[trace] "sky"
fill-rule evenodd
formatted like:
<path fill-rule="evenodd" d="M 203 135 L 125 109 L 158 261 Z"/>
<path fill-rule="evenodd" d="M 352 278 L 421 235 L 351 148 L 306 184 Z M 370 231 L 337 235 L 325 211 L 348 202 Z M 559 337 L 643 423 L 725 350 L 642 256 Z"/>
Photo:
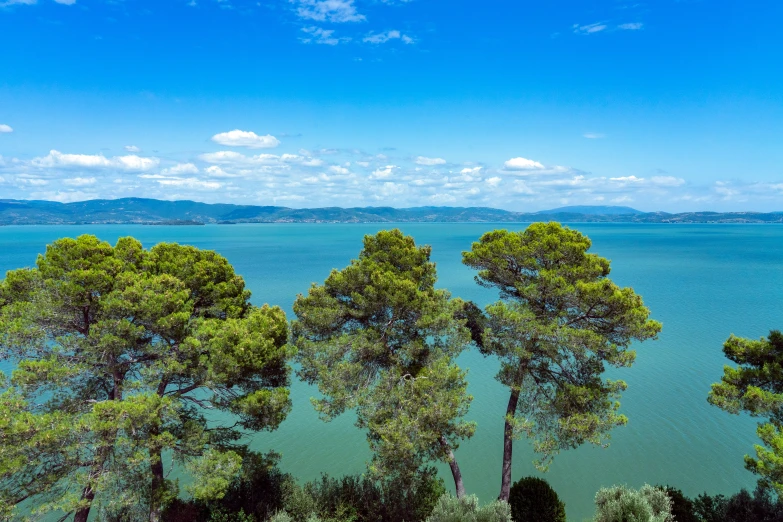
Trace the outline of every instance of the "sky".
<path fill-rule="evenodd" d="M 42 199 L 66 202 L 103 198 L 139 197 L 295 207 L 428 206 L 485 206 L 518 211 L 536 211 L 566 205 L 624 205 L 647 211 L 783 211 L 783 2 L 776 0 L 517 0 L 476 2 L 467 0 L 0 0 L 0 199 Z"/>

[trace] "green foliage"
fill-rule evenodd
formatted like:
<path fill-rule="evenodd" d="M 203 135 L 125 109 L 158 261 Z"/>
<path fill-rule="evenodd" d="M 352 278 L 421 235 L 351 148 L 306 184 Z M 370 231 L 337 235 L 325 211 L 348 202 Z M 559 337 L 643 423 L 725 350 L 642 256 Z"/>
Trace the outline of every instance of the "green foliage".
<path fill-rule="evenodd" d="M 512 522 L 510 505 L 503 501 L 496 500 L 484 506 L 480 506 L 477 497 L 473 495 L 457 498 L 446 493 L 438 501 L 426 522 Z"/>
<path fill-rule="evenodd" d="M 233 479 L 238 476 L 241 469 L 242 460 L 241 456 L 234 452 L 209 449 L 201 457 L 190 462 L 187 468 L 195 480 L 193 485 L 188 488 L 188 492 L 198 501 L 220 500 L 224 497 Z"/>
<path fill-rule="evenodd" d="M 753 416 L 768 418 L 766 422 L 760 424 L 757 433 L 763 444 L 755 446 L 756 457 L 745 456 L 745 467 L 760 476 L 759 482 L 763 486 L 773 486 L 779 494 L 783 494 L 783 334 L 778 331 L 771 331 L 767 339 L 754 340 L 730 336 L 722 348 L 726 357 L 739 366 L 735 367 L 725 366 L 721 382 L 713 384 L 707 401 L 732 414 L 745 412 Z"/>
<path fill-rule="evenodd" d="M 693 500 L 693 512 L 698 522 L 783 522 L 783 502 L 779 498 L 775 499 L 768 488 L 757 487 L 752 495 L 744 489 L 728 498 L 722 495 L 711 496 L 703 494 Z"/>
<path fill-rule="evenodd" d="M 611 428 L 627 423 L 626 417 L 618 413 L 617 399 L 626 386 L 624 382 L 600 378 L 606 366 L 629 367 L 635 360 L 635 351 L 628 349 L 632 341 L 655 338 L 662 326 L 649 318 L 649 311 L 631 288 L 620 288 L 609 279 L 610 261 L 588 251 L 592 244 L 585 235 L 556 223 L 534 223 L 521 233 L 497 230 L 484 234 L 463 257 L 463 264 L 478 270 L 477 284 L 499 290 L 501 300 L 487 307 L 482 351 L 500 358 L 501 368 L 496 378 L 511 389 L 512 397 L 509 407 L 507 434 L 515 438 L 523 433 L 533 440 L 534 448 L 541 456 L 538 464 L 543 470 L 558 451 L 576 447 L 586 442 L 606 446 Z"/>
<path fill-rule="evenodd" d="M 673 517 L 676 522 L 702 522 L 696 514 L 694 502 L 683 494 L 682 490 L 669 486 L 655 486 L 664 490 L 671 501 L 671 512 Z"/>
<path fill-rule="evenodd" d="M 416 521 L 424 520 L 446 488 L 433 469 L 427 469 L 406 481 L 396 479 L 374 480 L 370 477 L 348 476 L 337 479 L 326 476 L 299 486 L 290 475 L 282 473 L 277 467 L 278 456 L 274 454 L 264 455 L 245 452 L 240 473 L 232 479 L 223 497 L 217 498 L 173 502 L 163 514 L 162 520 L 174 522 L 197 522 L 211 518 L 240 513 L 259 521 L 275 516 L 282 520 L 286 519 L 301 522 L 317 517 L 323 521 L 385 522 Z"/>
<path fill-rule="evenodd" d="M 194 492 L 205 497 L 219 496 L 228 479 L 229 462 L 237 462 L 232 453 L 243 430 L 275 429 L 290 409 L 286 315 L 278 308 L 252 306 L 242 280 L 223 256 L 188 246 L 162 243 L 147 251 L 133 238 L 120 238 L 114 247 L 87 234 L 76 239 L 61 239 L 48 246 L 34 268 L 9 271 L 0 285 L 0 360 L 13 362 L 17 369 L 0 390 L 0 500 L 10 506 L 31 498 L 39 514 L 57 510 L 74 513 L 82 521 L 95 501 L 107 519 L 148 506 L 153 516 L 177 495 L 176 484 L 165 479 L 162 454 L 168 450 L 180 462 L 203 456 L 221 465 L 217 474 L 200 473 L 208 482 L 194 485 Z M 236 414 L 236 427 L 212 426 L 200 412 L 206 407 Z"/>
<path fill-rule="evenodd" d="M 535 477 L 525 477 L 514 483 L 510 491 L 509 502 L 512 517 L 515 522 L 525 522 L 534 520 L 540 522 L 566 522 L 565 506 L 554 490 L 545 480 Z"/>
<path fill-rule="evenodd" d="M 322 418 L 327 421 L 349 409 L 356 408 L 358 428 L 365 429 L 374 456 L 370 468 L 376 476 L 411 475 L 430 461 L 449 461 L 460 440 L 472 436 L 475 425 L 462 420 L 472 399 L 467 393 L 465 375 L 452 361 L 470 341 L 470 333 L 457 316 L 464 306 L 460 300 L 451 300 L 447 291 L 435 289 L 436 276 L 435 265 L 430 260 L 430 247 L 416 247 L 413 239 L 395 229 L 366 237 L 359 258 L 342 270 L 334 270 L 322 285 L 312 285 L 307 296 L 300 295 L 293 304 L 297 319 L 292 326 L 294 341 L 298 349 L 299 376 L 308 383 L 317 384 L 323 397 L 311 400 Z"/>
<path fill-rule="evenodd" d="M 227 513 L 219 511 L 212 514 L 208 520 L 210 522 L 256 522 L 256 519 L 253 517 L 244 513 L 241 509 L 238 513 Z"/>
<path fill-rule="evenodd" d="M 397 478 L 378 480 L 368 477 L 349 476 L 336 479 L 324 475 L 320 479 L 301 486 L 291 483 L 285 494 L 285 510 L 297 522 L 304 522 L 309 517 L 315 515 L 324 520 L 349 520 L 357 522 L 391 522 L 424 520 L 432 511 L 434 506 L 445 492 L 445 487 L 433 469 L 426 469 L 413 477 L 407 477 L 404 481 Z"/>
<path fill-rule="evenodd" d="M 623 486 L 616 486 L 599 490 L 595 497 L 596 511 L 593 522 L 674 522 L 671 511 L 671 500 L 663 489 L 645 485 L 637 491 Z"/>

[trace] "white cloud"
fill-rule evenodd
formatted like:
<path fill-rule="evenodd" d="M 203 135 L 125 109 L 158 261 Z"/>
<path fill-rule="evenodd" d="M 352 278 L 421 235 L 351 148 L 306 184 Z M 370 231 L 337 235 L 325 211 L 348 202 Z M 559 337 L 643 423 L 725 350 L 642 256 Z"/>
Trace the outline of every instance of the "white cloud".
<path fill-rule="evenodd" d="M 64 154 L 56 150 L 51 150 L 47 156 L 36 158 L 31 161 L 31 164 L 36 167 L 69 167 L 105 169 L 119 169 L 133 171 L 143 171 L 151 169 L 157 166 L 160 161 L 156 158 L 150 158 L 133 155 L 120 156 L 109 158 L 102 155 L 68 154 Z"/>
<path fill-rule="evenodd" d="M 44 186 L 50 183 L 46 180 L 38 178 L 21 177 L 16 179 L 17 183 L 22 185 L 39 186 Z"/>
<path fill-rule="evenodd" d="M 281 143 L 274 136 L 268 135 L 260 136 L 251 131 L 244 131 L 237 129 L 230 131 L 217 134 L 212 137 L 212 141 L 225 146 L 244 147 L 253 149 L 264 148 L 272 148 L 277 146 Z"/>
<path fill-rule="evenodd" d="M 442 158 L 433 158 L 418 156 L 415 160 L 416 163 L 420 165 L 430 166 L 441 165 L 446 164 L 446 160 Z"/>
<path fill-rule="evenodd" d="M 398 30 L 391 30 L 379 33 L 369 33 L 363 38 L 363 42 L 375 44 L 380 44 L 385 43 L 391 40 L 398 39 L 402 40 L 406 44 L 411 44 L 415 42 L 411 37 L 404 35 Z"/>
<path fill-rule="evenodd" d="M 199 159 L 208 163 L 223 165 L 229 167 L 254 166 L 259 166 L 287 168 L 292 164 L 310 167 L 315 167 L 322 166 L 324 162 L 322 159 L 293 154 L 288 154 L 278 155 L 265 153 L 252 156 L 248 156 L 234 151 L 219 151 L 217 152 L 200 154 Z"/>
<path fill-rule="evenodd" d="M 160 184 L 164 186 L 175 186 L 201 190 L 214 189 L 219 189 L 222 185 L 221 183 L 212 181 L 205 181 L 194 178 L 168 178 L 155 180 Z"/>
<path fill-rule="evenodd" d="M 123 148 L 128 152 L 135 153 L 141 152 L 141 149 L 138 147 L 134 145 L 128 145 Z"/>
<path fill-rule="evenodd" d="M 7 0 L 3 2 L 0 2 L 0 7 L 1 7 L 20 4 L 18 5 L 32 5 L 36 4 L 37 0 Z"/>
<path fill-rule="evenodd" d="M 600 133 L 587 133 L 583 134 L 583 137 L 589 139 L 601 139 L 605 137 L 605 135 Z"/>
<path fill-rule="evenodd" d="M 76 178 L 71 178 L 63 180 L 63 184 L 74 186 L 87 186 L 95 184 L 97 180 L 95 177 L 83 178 L 85 177 L 74 177 Z"/>
<path fill-rule="evenodd" d="M 371 179 L 384 179 L 390 177 L 395 169 L 399 168 L 394 165 L 388 165 L 384 167 L 376 169 L 371 175 Z"/>
<path fill-rule="evenodd" d="M 635 22 L 637 23 L 625 23 L 618 26 L 619 29 L 626 30 L 639 30 L 643 28 L 643 23 Z"/>
<path fill-rule="evenodd" d="M 466 167 L 461 170 L 461 174 L 479 174 L 483 167 L 479 166 L 478 167 L 474 167 L 470 168 Z"/>
<path fill-rule="evenodd" d="M 280 158 L 280 160 L 287 163 L 291 163 L 311 167 L 315 167 L 322 166 L 324 162 L 318 158 L 313 158 L 300 155 L 288 154 L 283 154 Z"/>
<path fill-rule="evenodd" d="M 302 43 L 311 43 L 327 45 L 336 45 L 342 42 L 347 42 L 352 39 L 348 37 L 333 37 L 335 30 L 326 30 L 322 28 L 312 26 L 303 28 L 301 30 L 309 35 L 308 37 L 301 38 Z"/>
<path fill-rule="evenodd" d="M 161 173 L 165 175 L 197 174 L 199 171 L 198 167 L 192 163 L 180 163 L 176 165 L 162 170 Z"/>
<path fill-rule="evenodd" d="M 512 191 L 519 194 L 531 195 L 535 193 L 525 181 L 521 180 L 515 180 Z"/>
<path fill-rule="evenodd" d="M 545 169 L 544 165 L 536 161 L 521 157 L 518 157 L 507 160 L 504 164 L 506 170 L 522 171 L 537 170 Z"/>
<path fill-rule="evenodd" d="M 572 27 L 574 33 L 586 35 L 587 34 L 592 34 L 600 32 L 606 29 L 607 25 L 603 22 L 599 22 L 591 24 L 584 25 L 574 24 Z"/>
<path fill-rule="evenodd" d="M 222 164 L 248 163 L 253 162 L 253 159 L 237 152 L 231 151 L 220 151 L 216 152 L 200 154 L 199 159 L 209 163 Z M 255 157 L 267 156 L 275 158 L 279 157 L 275 155 L 263 154 Z"/>
<path fill-rule="evenodd" d="M 9 133 L 13 132 L 13 128 L 6 124 L 0 124 L 0 133 Z"/>
<path fill-rule="evenodd" d="M 495 187 L 499 185 L 502 180 L 502 178 L 498 177 L 493 177 L 489 178 L 484 182 L 491 187 Z"/>
<path fill-rule="evenodd" d="M 350 174 L 350 170 L 346 168 L 341 166 L 335 165 L 329 167 L 329 171 L 334 173 L 337 174 L 345 175 Z"/>
<path fill-rule="evenodd" d="M 238 175 L 225 172 L 222 168 L 216 165 L 211 166 L 206 168 L 205 172 L 209 177 L 224 178 L 236 177 Z"/>
<path fill-rule="evenodd" d="M 300 17 L 317 21 L 326 21 L 338 23 L 349 22 L 357 22 L 365 20 L 365 16 L 358 13 L 354 4 L 354 0 L 290 0 L 298 4 L 297 12 Z"/>
<path fill-rule="evenodd" d="M 639 178 L 635 176 L 631 175 L 632 176 L 616 177 L 610 178 L 611 181 L 619 182 L 624 183 L 637 183 L 645 181 L 644 178 Z"/>
<path fill-rule="evenodd" d="M 429 200 L 436 203 L 452 203 L 456 201 L 456 197 L 451 194 L 445 193 L 438 193 L 429 197 Z"/>
<path fill-rule="evenodd" d="M 41 192 L 30 194 L 36 199 L 42 199 L 64 203 L 94 199 L 97 195 L 94 193 L 84 192 L 80 190 L 70 190 L 66 191 L 59 191 Z"/>
<path fill-rule="evenodd" d="M 673 187 L 680 186 L 685 184 L 685 180 L 671 176 L 653 176 L 650 180 L 654 185 Z"/>

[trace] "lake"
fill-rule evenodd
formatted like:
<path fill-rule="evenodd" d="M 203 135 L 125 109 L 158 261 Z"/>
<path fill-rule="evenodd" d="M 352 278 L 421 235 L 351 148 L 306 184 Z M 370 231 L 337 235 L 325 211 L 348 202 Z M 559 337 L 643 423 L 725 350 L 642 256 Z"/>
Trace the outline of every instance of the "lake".
<path fill-rule="evenodd" d="M 725 363 L 721 346 L 730 333 L 758 338 L 783 325 L 783 227 L 771 225 L 686 225 L 572 224 L 594 241 L 592 251 L 612 260 L 612 280 L 623 286 L 632 286 L 664 327 L 659 339 L 639 344 L 637 362 L 631 369 L 613 370 L 610 376 L 626 380 L 630 388 L 623 394 L 621 411 L 629 417 L 629 425 L 615 430 L 609 448 L 582 447 L 559 455 L 545 476 L 566 504 L 569 520 L 580 521 L 592 515 L 594 494 L 600 487 L 623 483 L 636 487 L 645 483 L 674 485 L 691 497 L 702 492 L 730 494 L 755 483 L 755 477 L 743 468 L 743 455 L 754 452 L 756 421 L 744 416 L 732 416 L 706 403 L 710 384 L 720 378 Z M 295 295 L 306 292 L 312 282 L 322 282 L 333 268 L 343 268 L 360 251 L 362 236 L 392 226 L 377 224 L 256 224 L 224 226 L 139 226 L 113 225 L 0 227 L 0 271 L 32 265 L 48 243 L 60 237 L 90 233 L 113 243 L 121 236 L 133 235 L 148 247 L 165 240 L 216 250 L 229 259 L 253 293 L 253 302 L 280 305 L 290 316 Z M 327 424 L 319 420 L 308 400 L 315 390 L 297 381 L 292 386 L 293 411 L 276 432 L 253 435 L 252 448 L 282 452 L 281 468 L 302 480 L 314 479 L 324 472 L 334 475 L 362 472 L 369 455 L 364 435 L 355 428 L 349 415 Z M 474 351 L 463 354 L 458 363 L 469 370 L 470 391 L 474 397 L 469 418 L 478 422 L 477 434 L 456 451 L 468 491 L 487 501 L 496 497 L 499 490 L 503 419 L 509 392 L 494 380 L 497 362 Z M 448 288 L 452 294 L 484 305 L 497 299 L 497 294 L 474 284 L 472 271 L 461 265 L 461 254 L 484 232 L 495 228 L 522 229 L 525 224 L 404 224 L 397 225 L 419 243 L 432 245 L 441 287 Z M 524 439 L 515 444 L 514 479 L 535 473 L 529 444 Z M 447 485 L 452 485 L 447 466 L 440 469 Z"/>

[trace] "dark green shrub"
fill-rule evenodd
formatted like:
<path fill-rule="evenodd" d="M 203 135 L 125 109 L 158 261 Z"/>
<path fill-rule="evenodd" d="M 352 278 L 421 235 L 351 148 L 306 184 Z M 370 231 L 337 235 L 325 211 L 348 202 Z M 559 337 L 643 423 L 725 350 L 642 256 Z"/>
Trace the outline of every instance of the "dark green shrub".
<path fill-rule="evenodd" d="M 566 522 L 565 505 L 559 499 L 558 495 L 545 480 L 535 477 L 525 477 L 513 484 L 510 490 L 509 500 L 512 518 L 515 522 Z"/>
<path fill-rule="evenodd" d="M 286 485 L 294 481 L 291 476 L 280 471 L 277 467 L 279 456 L 273 453 L 265 455 L 249 452 L 243 456 L 242 473 L 230 485 L 223 499 L 208 501 L 175 501 L 163 513 L 163 520 L 175 522 L 198 522 L 212 519 L 221 520 L 265 520 L 275 513 L 283 509 L 284 492 Z"/>
<path fill-rule="evenodd" d="M 340 478 L 332 478 L 326 475 L 301 487 L 296 485 L 286 494 L 285 509 L 298 522 L 306 517 L 308 511 L 317 515 L 322 519 L 337 518 L 352 518 L 358 522 L 383 522 L 422 521 L 426 519 L 439 499 L 446 490 L 442 480 L 438 478 L 434 469 L 429 469 L 404 482 L 393 478 L 377 481 L 364 476 L 348 476 Z"/>
<path fill-rule="evenodd" d="M 700 522 L 783 522 L 783 503 L 779 498 L 775 498 L 771 491 L 759 486 L 752 495 L 748 491 L 744 490 L 728 498 L 721 495 L 710 496 L 706 494 L 700 495 L 694 500 L 694 510 Z"/>
<path fill-rule="evenodd" d="M 266 455 L 250 453 L 244 456 L 242 474 L 231 483 L 223 499 L 208 501 L 174 501 L 164 513 L 163 519 L 172 522 L 197 522 L 213 520 L 228 521 L 266 521 L 278 512 L 282 517 L 289 516 L 294 522 L 305 522 L 310 518 L 330 522 L 340 521 L 377 522 L 423 521 L 428 517 L 438 500 L 445 492 L 445 486 L 434 469 L 428 469 L 405 481 L 392 478 L 378 481 L 362 476 L 348 476 L 334 479 L 324 474 L 320 479 L 300 485 L 288 474 L 281 472 L 276 465 L 277 459 L 274 454 Z"/>
<path fill-rule="evenodd" d="M 696 514 L 694 502 L 683 494 L 682 490 L 669 486 L 655 486 L 665 491 L 671 501 L 671 513 L 676 522 L 702 522 Z"/>

